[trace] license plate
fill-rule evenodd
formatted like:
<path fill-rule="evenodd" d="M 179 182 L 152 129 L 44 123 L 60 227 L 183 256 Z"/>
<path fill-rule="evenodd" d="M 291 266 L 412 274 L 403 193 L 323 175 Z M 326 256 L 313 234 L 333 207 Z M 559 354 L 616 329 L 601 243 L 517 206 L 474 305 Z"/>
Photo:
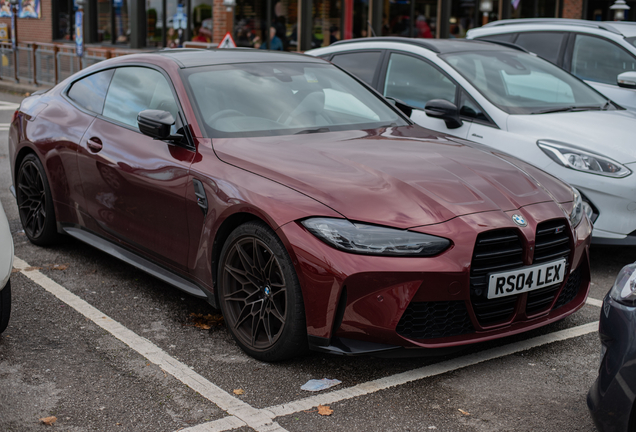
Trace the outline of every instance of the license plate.
<path fill-rule="evenodd" d="M 489 278 L 488 293 L 487 297 L 489 299 L 513 295 L 538 289 L 553 285 L 561 282 L 565 279 L 566 263 L 566 259 L 556 261 L 501 273 L 491 274 Z"/>

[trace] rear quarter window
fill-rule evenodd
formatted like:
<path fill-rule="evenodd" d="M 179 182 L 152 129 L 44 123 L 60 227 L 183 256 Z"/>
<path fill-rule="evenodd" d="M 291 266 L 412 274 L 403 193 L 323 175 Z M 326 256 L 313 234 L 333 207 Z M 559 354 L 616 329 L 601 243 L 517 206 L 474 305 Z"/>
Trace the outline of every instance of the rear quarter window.
<path fill-rule="evenodd" d="M 114 70 L 112 69 L 93 74 L 83 78 L 73 83 L 67 94 L 68 98 L 81 107 L 97 114 L 101 114 L 103 109 L 105 98 Z"/>

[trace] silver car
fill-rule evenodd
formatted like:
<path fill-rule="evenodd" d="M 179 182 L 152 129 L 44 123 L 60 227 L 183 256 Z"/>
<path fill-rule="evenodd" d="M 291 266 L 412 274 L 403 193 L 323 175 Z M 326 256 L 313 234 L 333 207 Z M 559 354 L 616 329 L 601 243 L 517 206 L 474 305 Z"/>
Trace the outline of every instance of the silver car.
<path fill-rule="evenodd" d="M 14 250 L 12 238 L 7 219 L 1 204 L 0 205 L 0 334 L 7 328 L 9 320 L 11 308 L 11 297 L 10 276 L 12 271 L 12 267 Z"/>
<path fill-rule="evenodd" d="M 601 22 L 569 19 L 539 18 L 537 19 L 519 19 L 495 21 L 482 27 L 470 30 L 467 34 L 467 39 L 492 40 L 516 44 L 561 67 L 586 82 L 613 101 L 630 110 L 636 110 L 636 22 Z"/>

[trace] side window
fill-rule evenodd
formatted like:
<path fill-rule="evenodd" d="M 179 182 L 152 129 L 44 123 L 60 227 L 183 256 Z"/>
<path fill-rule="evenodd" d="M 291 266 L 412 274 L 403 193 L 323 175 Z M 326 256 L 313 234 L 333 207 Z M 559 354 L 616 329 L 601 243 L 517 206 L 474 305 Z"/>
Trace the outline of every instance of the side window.
<path fill-rule="evenodd" d="M 114 71 L 113 69 L 96 73 L 76 81 L 68 91 L 67 96 L 81 107 L 98 114 L 102 113 L 105 97 Z"/>
<path fill-rule="evenodd" d="M 335 55 L 331 61 L 335 64 L 349 72 L 368 84 L 372 85 L 374 76 L 378 66 L 382 53 L 379 51 L 375 51 L 371 52 L 355 52 Z"/>
<path fill-rule="evenodd" d="M 506 42 L 510 42 L 514 39 L 515 33 L 508 33 L 504 34 L 498 34 L 483 36 L 476 39 L 479 40 L 485 40 L 485 41 L 489 40 Z"/>
<path fill-rule="evenodd" d="M 582 79 L 598 82 L 616 85 L 617 76 L 623 72 L 636 70 L 636 59 L 630 54 L 622 48 L 615 44 L 606 40 L 596 37 L 578 34 L 575 41 L 572 57 L 572 74 Z"/>
<path fill-rule="evenodd" d="M 555 32 L 526 32 L 524 33 L 520 33 L 515 43 L 531 52 L 535 53 L 539 56 L 551 62 L 556 64 L 558 60 L 558 56 L 565 38 L 565 33 Z"/>
<path fill-rule="evenodd" d="M 176 120 L 177 116 L 177 106 L 168 82 L 160 72 L 152 69 L 140 67 L 121 67 L 116 70 L 107 94 L 103 111 L 103 116 L 137 128 L 137 116 L 139 112 L 148 109 L 156 109 L 170 112 Z"/>
<path fill-rule="evenodd" d="M 461 117 L 482 122 L 490 123 L 490 121 L 480 106 L 464 91 L 461 92 L 460 109 L 460 115 Z"/>
<path fill-rule="evenodd" d="M 423 60 L 407 55 L 392 53 L 389 61 L 384 88 L 384 96 L 399 99 L 408 104 L 418 108 L 424 109 L 427 102 L 433 99 L 444 99 L 455 103 L 456 85 L 438 69 Z"/>

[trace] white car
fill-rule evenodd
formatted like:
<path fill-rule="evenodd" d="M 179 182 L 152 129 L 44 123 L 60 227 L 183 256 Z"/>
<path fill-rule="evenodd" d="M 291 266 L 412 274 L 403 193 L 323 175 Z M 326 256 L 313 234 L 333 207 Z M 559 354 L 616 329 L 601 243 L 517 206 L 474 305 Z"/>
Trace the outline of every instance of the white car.
<path fill-rule="evenodd" d="M 391 38 L 371 38 L 339 42 L 307 53 L 327 59 L 356 75 L 387 97 L 400 101 L 413 108 L 411 119 L 424 127 L 474 141 L 513 155 L 562 179 L 579 189 L 586 203 L 586 211 L 594 223 L 593 242 L 597 244 L 636 245 L 636 169 L 636 147 L 634 137 L 636 126 L 636 112 L 622 109 L 582 81 L 554 65 L 523 50 L 480 41 Z"/>
<path fill-rule="evenodd" d="M 11 308 L 11 297 L 10 276 L 12 271 L 13 257 L 14 251 L 12 238 L 7 219 L 1 204 L 0 205 L 0 334 L 4 331 L 8 325 Z"/>
<path fill-rule="evenodd" d="M 574 75 L 584 80 L 606 96 L 627 109 L 636 110 L 636 22 L 602 22 L 582 20 L 546 18 L 518 19 L 494 21 L 482 27 L 469 30 L 466 38 L 482 40 L 496 40 L 516 44 L 563 68 Z"/>

